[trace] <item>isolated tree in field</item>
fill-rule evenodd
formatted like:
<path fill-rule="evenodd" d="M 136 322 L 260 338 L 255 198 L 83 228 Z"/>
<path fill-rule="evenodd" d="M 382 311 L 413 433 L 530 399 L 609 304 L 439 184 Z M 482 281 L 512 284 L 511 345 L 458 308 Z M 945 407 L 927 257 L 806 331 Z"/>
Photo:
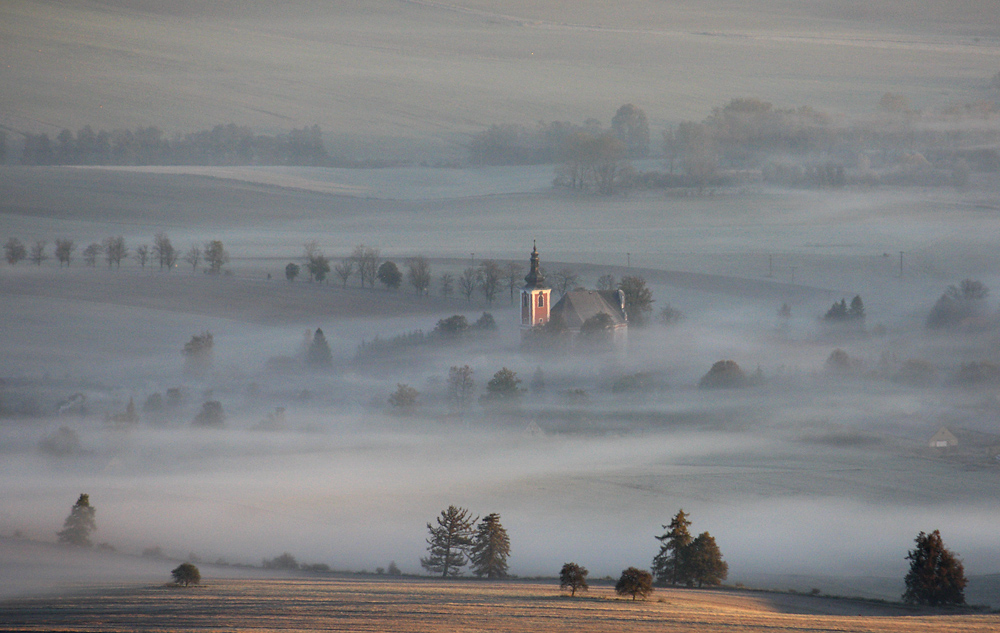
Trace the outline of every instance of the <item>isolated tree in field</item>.
<path fill-rule="evenodd" d="M 18 238 L 12 237 L 7 240 L 4 247 L 5 258 L 8 264 L 15 265 L 27 257 L 27 250 L 23 243 Z"/>
<path fill-rule="evenodd" d="M 728 564 L 723 561 L 721 552 L 714 538 L 707 532 L 703 532 L 690 543 L 686 556 L 687 570 L 690 576 L 689 583 L 695 583 L 699 588 L 704 585 L 717 586 L 728 576 Z"/>
<path fill-rule="evenodd" d="M 96 267 L 97 259 L 101 256 L 103 248 L 99 243 L 92 243 L 85 248 L 82 253 L 85 264 L 90 267 Z"/>
<path fill-rule="evenodd" d="M 661 551 L 653 558 L 652 569 L 658 585 L 668 585 L 687 584 L 690 577 L 687 565 L 687 558 L 688 548 L 692 541 L 689 529 L 691 522 L 681 508 L 668 525 L 664 525 L 664 534 L 656 537 L 661 543 Z"/>
<path fill-rule="evenodd" d="M 185 371 L 192 374 L 199 375 L 211 369 L 213 358 L 214 338 L 210 331 L 206 331 L 198 335 L 193 335 L 189 341 L 185 344 L 182 350 L 182 354 L 185 359 Z"/>
<path fill-rule="evenodd" d="M 473 571 L 476 576 L 491 579 L 502 579 L 507 577 L 507 558 L 510 553 L 510 544 L 508 534 L 500 522 L 500 514 L 492 513 L 482 519 L 477 528 L 472 543 L 470 559 Z"/>
<path fill-rule="evenodd" d="M 487 393 L 482 396 L 481 400 L 485 403 L 494 403 L 513 402 L 521 395 L 522 391 L 518 386 L 521 382 L 516 373 L 504 366 L 501 370 L 497 371 L 487 384 Z"/>
<path fill-rule="evenodd" d="M 128 249 L 125 240 L 123 236 L 109 236 L 102 241 L 104 256 L 109 268 L 113 265 L 119 269 L 122 261 L 128 257 Z"/>
<path fill-rule="evenodd" d="M 388 403 L 396 410 L 403 413 L 412 412 L 417 406 L 418 402 L 419 392 L 414 388 L 406 384 L 397 384 L 397 390 L 389 396 Z"/>
<path fill-rule="evenodd" d="M 296 264 L 291 262 L 286 265 L 284 272 L 285 274 L 286 280 L 290 282 L 294 282 L 295 278 L 299 275 L 300 271 L 300 267 Z"/>
<path fill-rule="evenodd" d="M 152 255 L 157 261 L 161 270 L 166 267 L 168 271 L 173 268 L 179 255 L 172 245 L 170 239 L 164 232 L 160 231 L 154 235 L 152 250 Z"/>
<path fill-rule="evenodd" d="M 47 244 L 46 240 L 36 240 L 29 250 L 29 260 L 33 263 L 40 266 L 42 262 L 48 259 L 48 257 L 45 251 Z"/>
<path fill-rule="evenodd" d="M 652 576 L 650 572 L 633 567 L 629 567 L 623 571 L 615 586 L 615 590 L 619 595 L 624 596 L 630 595 L 633 601 L 638 597 L 645 598 L 652 593 L 653 589 L 652 582 Z"/>
<path fill-rule="evenodd" d="M 403 276 L 398 267 L 393 261 L 386 261 L 379 266 L 376 275 L 380 283 L 389 289 L 396 290 L 400 287 Z"/>
<path fill-rule="evenodd" d="M 187 587 L 191 585 L 195 585 L 200 584 L 201 578 L 200 572 L 194 564 L 186 562 L 180 565 L 171 572 L 174 583 L 181 586 Z"/>
<path fill-rule="evenodd" d="M 481 262 L 477 272 L 477 281 L 480 290 L 489 305 L 492 303 L 499 289 L 503 275 L 503 270 L 493 259 L 488 259 Z"/>
<path fill-rule="evenodd" d="M 229 263 L 230 259 L 229 255 L 225 249 L 223 243 L 219 240 L 213 240 L 206 243 L 203 251 L 205 263 L 208 267 L 209 274 L 219 274 L 223 265 Z"/>
<path fill-rule="evenodd" d="M 440 277 L 439 282 L 440 286 L 440 295 L 443 297 L 448 297 L 452 295 L 454 291 L 454 276 L 448 273 L 443 273 Z"/>
<path fill-rule="evenodd" d="M 95 519 L 96 509 L 90 505 L 88 494 L 81 494 L 65 521 L 63 530 L 58 533 L 58 542 L 80 547 L 92 547 L 89 538 L 90 534 L 97 529 Z"/>
<path fill-rule="evenodd" d="M 329 262 L 320 249 L 316 241 L 312 241 L 304 244 L 304 253 L 305 267 L 309 275 L 309 281 L 323 281 L 330 270 Z"/>
<path fill-rule="evenodd" d="M 355 269 L 355 263 L 353 259 L 348 258 L 342 260 L 334 266 L 334 271 L 337 276 L 341 280 L 343 288 L 346 288 L 347 284 Z"/>
<path fill-rule="evenodd" d="M 332 352 L 321 328 L 317 328 L 314 334 L 307 353 L 307 362 L 310 366 L 317 367 L 328 367 L 332 365 Z"/>
<path fill-rule="evenodd" d="M 147 244 L 142 244 L 136 248 L 136 256 L 142 268 L 144 269 L 146 264 L 149 259 L 150 253 L 150 248 Z"/>
<path fill-rule="evenodd" d="M 184 254 L 184 261 L 192 266 L 193 272 L 196 272 L 202 256 L 201 250 L 197 246 L 193 246 Z"/>
<path fill-rule="evenodd" d="M 456 314 L 438 321 L 433 332 L 434 334 L 451 339 L 457 338 L 466 333 L 469 329 L 469 325 L 465 316 Z"/>
<path fill-rule="evenodd" d="M 562 297 L 569 291 L 576 287 L 579 279 L 579 275 L 571 269 L 565 268 L 556 272 L 553 276 L 555 282 L 554 289 L 558 291 Z"/>
<path fill-rule="evenodd" d="M 586 568 L 575 563 L 565 563 L 562 567 L 559 576 L 561 589 L 569 589 L 571 592 L 571 596 L 575 596 L 576 590 L 586 591 L 588 588 L 586 578 L 589 573 Z"/>
<path fill-rule="evenodd" d="M 643 158 L 648 156 L 650 136 L 648 121 L 645 112 L 632 104 L 626 104 L 619 108 L 611 121 L 611 128 L 616 137 L 626 145 L 626 155 L 630 158 Z"/>
<path fill-rule="evenodd" d="M 624 294 L 626 313 L 628 317 L 629 325 L 635 325 L 640 326 L 646 323 L 648 316 L 651 312 L 653 303 L 652 292 L 646 285 L 645 279 L 639 276 L 627 276 L 622 278 L 618 285 L 618 289 Z"/>
<path fill-rule="evenodd" d="M 429 263 L 426 258 L 418 256 L 408 260 L 407 265 L 407 280 L 418 295 L 426 294 L 431 284 L 432 277 Z"/>
<path fill-rule="evenodd" d="M 475 389 L 475 383 L 473 377 L 473 370 L 467 365 L 460 366 L 452 366 L 449 371 L 449 375 L 447 381 L 447 397 L 449 404 L 463 411 L 469 404 Z"/>
<path fill-rule="evenodd" d="M 515 262 L 508 262 L 503 268 L 503 275 L 502 279 L 509 291 L 511 306 L 514 302 L 515 290 L 520 287 L 523 280 L 523 269 L 521 265 Z"/>
<path fill-rule="evenodd" d="M 921 531 L 915 539 L 916 546 L 905 558 L 910 561 L 910 568 L 904 580 L 905 590 L 902 597 L 905 602 L 935 606 L 965 603 L 964 589 L 967 584 L 963 565 L 952 552 L 945 547 L 939 531 L 935 530 L 928 535 Z"/>
<path fill-rule="evenodd" d="M 613 274 L 606 274 L 599 277 L 597 281 L 597 289 L 604 291 L 618 289 L 617 281 Z"/>
<path fill-rule="evenodd" d="M 436 519 L 437 526 L 427 523 L 429 535 L 426 541 L 428 545 L 428 556 L 420 559 L 421 565 L 431 574 L 440 574 L 444 578 L 461 575 L 461 569 L 467 562 L 467 553 L 472 544 L 473 527 L 478 519 L 470 516 L 469 510 L 451 505 Z"/>
<path fill-rule="evenodd" d="M 471 302 L 477 288 L 477 274 L 475 269 L 468 266 L 458 278 L 458 287 L 459 293 L 467 299 L 467 302 Z"/>

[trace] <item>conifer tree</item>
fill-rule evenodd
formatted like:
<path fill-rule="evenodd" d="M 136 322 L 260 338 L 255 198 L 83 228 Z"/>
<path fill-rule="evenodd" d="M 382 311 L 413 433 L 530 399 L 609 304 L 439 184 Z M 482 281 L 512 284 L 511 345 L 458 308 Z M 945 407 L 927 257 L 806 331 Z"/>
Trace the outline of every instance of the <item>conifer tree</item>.
<path fill-rule="evenodd" d="M 420 559 L 421 565 L 431 573 L 440 573 L 443 578 L 461 575 L 461 569 L 467 562 L 466 555 L 473 542 L 472 535 L 473 526 L 479 517 L 471 517 L 467 509 L 451 505 L 436 519 L 437 527 L 426 524 L 430 535 L 427 539 L 428 548 L 428 556 Z"/>
<path fill-rule="evenodd" d="M 928 535 L 921 531 L 915 539 L 916 548 L 908 552 L 906 559 L 911 561 L 909 570 L 905 578 L 905 590 L 902 597 L 905 602 L 935 606 L 949 604 L 965 604 L 964 589 L 967 583 L 962 563 L 945 547 L 939 531 L 935 530 Z"/>
<path fill-rule="evenodd" d="M 95 518 L 96 509 L 90 505 L 88 494 L 81 494 L 72 508 L 71 512 L 65 521 L 63 530 L 58 533 L 58 542 L 80 547 L 92 547 L 89 538 L 90 533 L 97 529 Z"/>
<path fill-rule="evenodd" d="M 691 524 L 682 508 L 668 525 L 662 526 L 666 531 L 663 535 L 655 537 L 661 542 L 660 552 L 654 557 L 652 566 L 657 584 L 688 584 L 690 578 L 687 568 L 686 559 L 687 549 L 692 540 L 688 528 Z"/>
<path fill-rule="evenodd" d="M 307 361 L 310 366 L 330 366 L 332 363 L 332 353 L 321 328 L 317 328 L 315 332 L 307 353 Z"/>
<path fill-rule="evenodd" d="M 470 559 L 475 576 L 491 579 L 502 579 L 507 577 L 507 558 L 510 552 L 510 544 L 508 534 L 500 522 L 500 515 L 496 513 L 491 513 L 480 522 L 473 540 Z"/>

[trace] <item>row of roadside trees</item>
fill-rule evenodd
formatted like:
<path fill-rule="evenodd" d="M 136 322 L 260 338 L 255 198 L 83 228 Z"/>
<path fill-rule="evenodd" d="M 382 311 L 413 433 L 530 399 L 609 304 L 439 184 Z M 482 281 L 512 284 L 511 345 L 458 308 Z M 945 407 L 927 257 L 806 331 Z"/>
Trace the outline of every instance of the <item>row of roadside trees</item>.
<path fill-rule="evenodd" d="M 181 259 L 196 271 L 201 263 L 210 274 L 218 274 L 231 259 L 221 240 L 210 240 L 201 247 L 195 245 L 183 253 L 175 248 L 165 233 L 157 232 L 151 245 L 144 243 L 131 250 L 123 236 L 108 236 L 100 242 L 91 243 L 80 252 L 86 266 L 95 267 L 102 257 L 110 268 L 119 268 L 124 260 L 132 257 L 144 268 L 158 263 L 160 270 L 172 270 Z M 36 240 L 28 247 L 17 237 L 11 237 L 4 244 L 4 257 L 8 264 L 16 265 L 25 259 L 39 266 L 50 258 L 47 240 Z M 72 239 L 58 238 L 54 242 L 53 255 L 61 266 L 71 266 L 78 246 Z"/>

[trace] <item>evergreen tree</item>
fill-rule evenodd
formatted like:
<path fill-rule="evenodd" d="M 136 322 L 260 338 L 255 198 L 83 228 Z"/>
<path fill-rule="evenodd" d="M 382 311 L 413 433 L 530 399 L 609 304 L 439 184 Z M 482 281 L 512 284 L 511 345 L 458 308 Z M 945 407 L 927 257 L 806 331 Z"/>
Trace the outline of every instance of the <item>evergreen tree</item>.
<path fill-rule="evenodd" d="M 688 528 L 691 524 L 682 508 L 668 525 L 662 526 L 666 531 L 663 535 L 655 537 L 661 542 L 661 550 L 653 559 L 652 567 L 657 584 L 661 585 L 670 584 L 689 584 L 690 578 L 686 557 L 688 547 L 692 541 Z"/>
<path fill-rule="evenodd" d="M 728 564 L 722 560 L 722 555 L 714 538 L 707 532 L 703 532 L 691 542 L 686 551 L 687 565 L 691 580 L 700 588 L 704 585 L 717 586 L 728 576 Z"/>
<path fill-rule="evenodd" d="M 480 522 L 473 540 L 470 559 L 475 576 L 491 579 L 502 579 L 507 577 L 507 558 L 510 552 L 510 542 L 506 531 L 501 524 L 499 514 L 491 513 Z"/>
<path fill-rule="evenodd" d="M 915 539 L 916 548 L 908 552 L 906 559 L 911 561 L 909 570 L 905 578 L 905 590 L 902 597 L 905 602 L 935 606 L 949 604 L 965 604 L 964 589 L 967 583 L 962 563 L 945 547 L 940 532 L 936 530 L 928 535 L 921 531 Z"/>
<path fill-rule="evenodd" d="M 571 590 L 571 596 L 575 596 L 575 591 L 580 590 L 586 591 L 588 588 L 586 578 L 589 572 L 586 568 L 574 563 L 565 563 L 560 572 L 560 588 L 563 589 L 567 588 Z"/>
<path fill-rule="evenodd" d="M 65 521 L 63 530 L 58 533 L 58 542 L 81 547 L 92 547 L 89 538 L 90 533 L 97 529 L 95 518 L 96 509 L 90 505 L 88 494 L 81 494 Z"/>
<path fill-rule="evenodd" d="M 318 327 L 315 332 L 307 353 L 307 364 L 319 367 L 332 365 L 332 353 L 322 330 Z"/>
<path fill-rule="evenodd" d="M 467 509 L 451 505 L 436 519 L 437 527 L 426 524 L 430 535 L 426 541 L 428 545 L 428 556 L 420 560 L 422 566 L 431 573 L 440 573 L 443 578 L 461 575 L 461 569 L 467 562 L 466 554 L 473 542 L 472 528 L 479 517 L 471 517 Z"/>
<path fill-rule="evenodd" d="M 866 315 L 864 305 L 860 295 L 856 295 L 852 300 L 847 312 L 847 316 L 849 320 L 860 321 L 864 321 Z"/>

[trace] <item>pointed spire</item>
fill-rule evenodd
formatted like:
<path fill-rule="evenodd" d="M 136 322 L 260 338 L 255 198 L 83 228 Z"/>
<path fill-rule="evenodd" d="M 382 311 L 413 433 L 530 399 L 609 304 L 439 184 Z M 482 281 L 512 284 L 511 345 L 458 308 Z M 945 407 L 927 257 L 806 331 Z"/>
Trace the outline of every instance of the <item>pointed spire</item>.
<path fill-rule="evenodd" d="M 533 239 L 533 250 L 530 256 L 530 270 L 525 279 L 526 284 L 525 288 L 545 288 L 544 278 L 540 271 L 539 255 L 537 249 L 537 245 Z"/>

